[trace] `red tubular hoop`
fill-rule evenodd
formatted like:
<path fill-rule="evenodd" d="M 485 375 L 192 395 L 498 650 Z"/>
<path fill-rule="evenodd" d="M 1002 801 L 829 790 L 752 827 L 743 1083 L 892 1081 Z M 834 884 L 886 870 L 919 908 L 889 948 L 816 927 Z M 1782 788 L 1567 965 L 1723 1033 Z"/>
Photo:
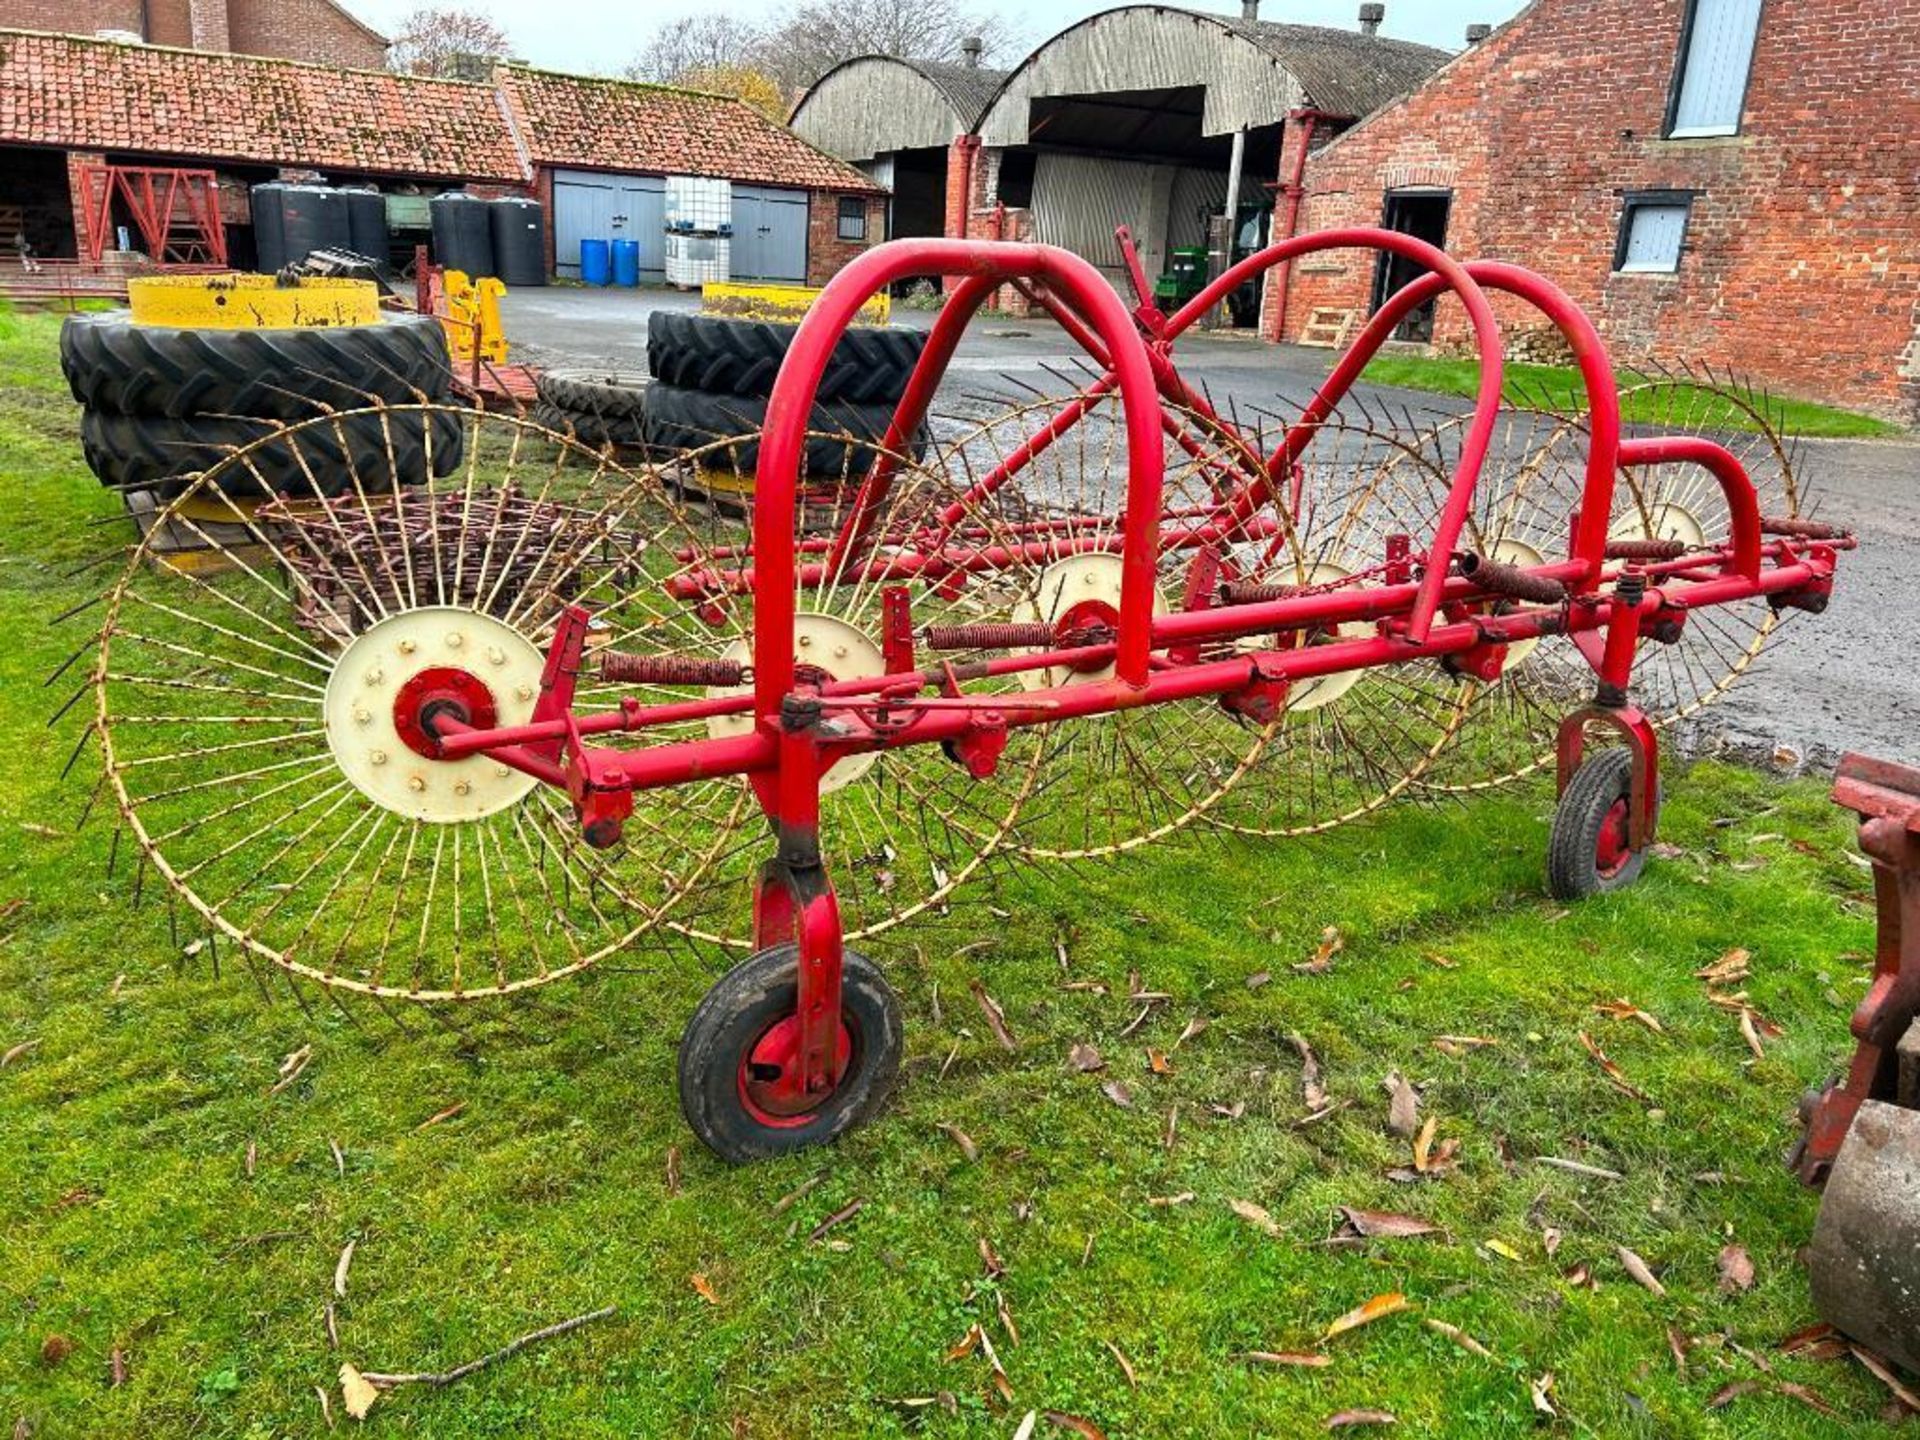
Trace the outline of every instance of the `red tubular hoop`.
<path fill-rule="evenodd" d="M 947 303 L 889 430 L 907 436 L 918 425 L 964 325 L 994 286 L 1019 277 L 1043 279 L 1083 311 L 1109 350 L 1121 394 L 1128 446 L 1128 516 L 1122 556 L 1121 610 L 1116 667 L 1122 690 L 1143 697 L 1150 667 L 1152 610 L 1163 472 L 1159 398 L 1145 347 L 1118 296 L 1088 261 L 1055 247 L 935 239 L 893 241 L 863 253 L 829 282 L 804 319 L 779 372 L 769 401 L 756 481 L 754 544 L 757 583 L 754 631 L 755 709 L 761 727 L 777 727 L 782 700 L 793 687 L 796 561 L 793 534 L 803 436 L 819 384 L 834 347 L 863 302 L 885 285 L 910 275 L 959 275 L 967 279 Z"/>

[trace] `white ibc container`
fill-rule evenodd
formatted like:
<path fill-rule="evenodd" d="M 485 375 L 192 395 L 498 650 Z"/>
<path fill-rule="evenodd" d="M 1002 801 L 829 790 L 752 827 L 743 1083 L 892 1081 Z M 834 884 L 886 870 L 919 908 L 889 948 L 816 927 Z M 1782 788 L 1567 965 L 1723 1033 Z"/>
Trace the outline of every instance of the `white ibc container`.
<path fill-rule="evenodd" d="M 665 271 L 668 284 L 682 288 L 690 288 L 710 283 L 726 282 L 730 277 L 730 240 L 719 237 L 669 233 L 665 240 Z"/>

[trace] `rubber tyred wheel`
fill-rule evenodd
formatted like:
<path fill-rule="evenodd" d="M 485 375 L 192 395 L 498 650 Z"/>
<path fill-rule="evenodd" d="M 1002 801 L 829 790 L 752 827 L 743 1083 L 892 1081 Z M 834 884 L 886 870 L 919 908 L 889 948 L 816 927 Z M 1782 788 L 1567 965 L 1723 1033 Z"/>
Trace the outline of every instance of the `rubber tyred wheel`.
<path fill-rule="evenodd" d="M 742 1163 L 827 1143 L 873 1115 L 887 1099 L 897 1076 L 902 1047 L 902 1019 L 897 997 L 873 964 L 852 951 L 844 952 L 841 1027 L 837 1052 L 838 1082 L 832 1091 L 807 1103 L 780 1096 L 777 1082 L 797 1053 L 797 946 L 790 943 L 757 952 L 724 975 L 703 998 L 686 1027 L 678 1056 L 678 1082 L 683 1114 L 698 1139 L 727 1162 Z"/>
<path fill-rule="evenodd" d="M 1628 831 L 1632 761 L 1630 751 L 1616 747 L 1591 756 L 1579 767 L 1555 809 L 1548 855 L 1548 887 L 1554 897 L 1565 901 L 1624 889 L 1637 881 L 1645 865 L 1647 850 L 1631 850 Z M 1656 822 L 1658 811 L 1658 789 L 1656 785 Z"/>

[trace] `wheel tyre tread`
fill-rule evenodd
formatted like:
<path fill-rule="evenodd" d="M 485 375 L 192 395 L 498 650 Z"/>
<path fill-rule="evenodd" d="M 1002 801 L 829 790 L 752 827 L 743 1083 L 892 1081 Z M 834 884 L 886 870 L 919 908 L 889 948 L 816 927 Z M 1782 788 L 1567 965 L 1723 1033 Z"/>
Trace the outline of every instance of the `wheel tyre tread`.
<path fill-rule="evenodd" d="M 431 435 L 433 473 L 444 477 L 456 468 L 464 450 L 465 428 L 455 410 L 364 411 L 300 428 L 293 444 L 266 444 L 251 452 L 249 465 L 236 466 L 222 476 L 222 492 L 237 498 L 264 498 L 267 493 L 288 493 L 299 499 L 313 499 L 316 481 L 321 495 L 332 497 L 351 492 L 356 475 L 363 485 L 384 486 L 396 474 L 409 485 L 428 479 L 427 439 Z M 122 490 L 151 489 L 168 498 L 184 489 L 189 478 L 218 464 L 233 448 L 249 445 L 284 428 L 275 421 L 212 416 L 166 417 L 88 409 L 81 416 L 82 453 L 103 485 Z"/>
<path fill-rule="evenodd" d="M 1573 901 L 1628 888 L 1639 879 L 1648 857 L 1645 849 L 1630 856 L 1623 867 L 1613 876 L 1601 875 L 1597 861 L 1598 834 L 1608 812 L 1621 798 L 1631 798 L 1632 755 L 1626 748 L 1612 748 L 1591 756 L 1580 765 L 1554 810 L 1547 860 L 1548 889 L 1555 899 Z"/>
<path fill-rule="evenodd" d="M 661 310 L 649 315 L 648 362 L 650 373 L 662 383 L 717 395 L 768 396 L 797 330 L 797 325 Z M 906 327 L 851 327 L 840 337 L 822 377 L 817 397 L 822 402 L 844 401 L 864 405 L 897 404 L 928 340 L 928 332 Z"/>
<path fill-rule="evenodd" d="M 609 369 L 567 368 L 543 371 L 536 376 L 535 385 L 539 398 L 564 410 L 603 421 L 629 420 L 637 427 L 643 419 L 649 382 L 647 376 Z"/>
<path fill-rule="evenodd" d="M 738 1100 L 736 1056 L 773 1020 L 792 1009 L 797 991 L 798 946 L 788 943 L 757 952 L 722 976 L 700 1001 L 683 1032 L 676 1068 L 682 1111 L 688 1125 L 703 1144 L 730 1163 L 744 1163 L 827 1143 L 867 1120 L 887 1102 L 897 1079 L 902 1050 L 902 1017 L 898 998 L 875 965 L 853 951 L 845 951 L 843 965 L 843 1011 L 854 1014 L 862 1035 L 862 1063 L 857 1074 L 851 1068 L 831 1097 L 814 1113 L 820 1123 L 786 1129 L 757 1123 Z"/>
<path fill-rule="evenodd" d="M 644 433 L 648 446 L 664 454 L 705 449 L 719 441 L 737 439 L 740 443 L 712 453 L 708 462 L 717 465 L 725 456 L 740 475 L 756 471 L 768 402 L 766 397 L 716 395 L 660 382 L 650 388 Z M 875 456 L 875 447 L 885 437 L 894 408 L 892 404 L 858 405 L 846 401 L 816 404 L 808 425 L 811 431 L 844 432 L 854 437 L 851 441 L 827 435 L 809 435 L 803 458 L 803 475 L 817 479 L 860 475 Z M 912 459 L 923 458 L 930 439 L 924 425 L 907 448 Z"/>
<path fill-rule="evenodd" d="M 203 414 L 294 420 L 309 418 L 326 408 L 349 410 L 377 402 L 400 403 L 446 400 L 451 392 L 452 375 L 444 328 L 434 316 L 401 316 L 362 326 L 230 330 L 138 325 L 124 312 L 68 316 L 60 337 L 61 364 L 73 397 L 86 407 L 126 415 L 180 419 Z"/>

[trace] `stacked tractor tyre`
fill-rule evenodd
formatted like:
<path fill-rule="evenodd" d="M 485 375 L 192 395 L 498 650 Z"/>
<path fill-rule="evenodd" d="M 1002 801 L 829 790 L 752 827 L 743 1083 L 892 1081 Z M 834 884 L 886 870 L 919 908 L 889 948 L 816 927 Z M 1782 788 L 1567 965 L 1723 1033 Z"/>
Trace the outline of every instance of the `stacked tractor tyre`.
<path fill-rule="evenodd" d="M 644 412 L 650 386 L 647 375 L 608 368 L 563 368 L 543 371 L 536 378 L 537 402 L 530 417 L 535 423 L 593 449 L 639 449 L 645 445 Z"/>
<path fill-rule="evenodd" d="M 297 444 L 260 446 L 223 486 L 232 497 L 256 499 L 282 492 L 339 495 L 356 484 L 386 487 L 394 476 L 417 481 L 452 472 L 462 455 L 463 431 L 456 410 L 407 408 L 450 399 L 451 373 L 444 329 L 433 316 L 393 316 L 374 324 L 302 328 L 194 328 L 136 323 L 126 311 L 72 315 L 61 329 L 61 359 L 71 392 L 84 408 L 80 429 L 85 457 L 103 486 L 169 499 L 228 453 L 315 417 L 339 411 L 338 420 L 301 429 Z"/>
<path fill-rule="evenodd" d="M 647 393 L 645 433 L 648 447 L 662 459 L 691 453 L 689 489 L 706 488 L 717 501 L 724 491 L 748 491 L 758 463 L 759 443 L 772 387 L 798 328 L 792 324 L 657 309 L 649 318 L 648 363 L 653 382 Z M 819 386 L 803 462 L 803 481 L 809 490 L 829 489 L 864 472 L 886 434 L 894 410 L 927 342 L 926 331 L 892 327 L 858 327 L 848 330 L 836 348 Z M 927 439 L 924 427 L 907 448 L 917 460 L 924 452 Z"/>

